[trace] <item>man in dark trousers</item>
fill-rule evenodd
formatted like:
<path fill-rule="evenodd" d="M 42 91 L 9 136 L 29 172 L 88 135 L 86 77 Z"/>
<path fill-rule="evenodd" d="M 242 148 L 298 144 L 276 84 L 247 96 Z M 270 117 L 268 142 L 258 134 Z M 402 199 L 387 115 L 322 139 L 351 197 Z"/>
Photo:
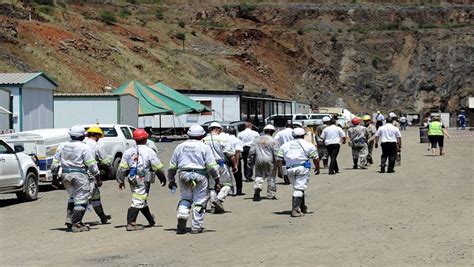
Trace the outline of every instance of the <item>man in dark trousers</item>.
<path fill-rule="evenodd" d="M 394 168 L 397 154 L 397 150 L 401 150 L 401 134 L 399 129 L 392 124 L 392 118 L 388 117 L 386 120 L 386 124 L 380 127 L 377 131 L 375 135 L 375 147 L 376 149 L 380 138 L 382 151 L 380 170 L 381 173 L 384 173 L 387 159 L 388 157 L 388 164 L 387 173 L 395 173 Z"/>
<path fill-rule="evenodd" d="M 341 142 L 345 145 L 346 140 L 345 133 L 340 127 L 336 126 L 336 121 L 333 117 L 329 122 L 329 126 L 324 129 L 320 137 L 324 140 L 330 159 L 329 170 L 329 175 L 333 175 L 339 172 L 339 168 L 337 162 L 337 157 L 339 153 Z"/>
<path fill-rule="evenodd" d="M 252 129 L 252 124 L 248 122 L 246 122 L 245 126 L 245 130 L 239 133 L 237 136 L 243 143 L 243 147 L 244 149 L 242 155 L 244 171 L 244 175 L 246 179 L 246 182 L 251 182 L 254 180 L 252 179 L 253 173 L 253 169 L 248 166 L 248 157 L 250 149 L 255 140 L 256 139 L 260 136 L 258 132 L 253 130 Z"/>

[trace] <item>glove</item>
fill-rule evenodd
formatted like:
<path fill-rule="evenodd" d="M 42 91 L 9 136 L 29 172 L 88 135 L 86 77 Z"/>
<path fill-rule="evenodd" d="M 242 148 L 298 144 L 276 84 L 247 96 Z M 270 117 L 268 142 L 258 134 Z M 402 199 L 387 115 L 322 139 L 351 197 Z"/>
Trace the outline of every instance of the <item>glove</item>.
<path fill-rule="evenodd" d="M 57 174 L 54 174 L 52 178 L 51 186 L 56 189 L 59 189 L 60 187 L 60 180 Z"/>
<path fill-rule="evenodd" d="M 320 174 L 320 170 L 319 169 L 315 169 L 314 172 L 315 175 L 319 175 Z"/>
<path fill-rule="evenodd" d="M 125 189 L 125 183 L 124 182 L 120 182 L 119 185 L 119 189 L 121 190 Z"/>
<path fill-rule="evenodd" d="M 100 177 L 100 173 L 99 175 L 95 176 L 97 186 L 100 187 L 101 187 L 103 183 Z"/>
<path fill-rule="evenodd" d="M 169 182 L 168 187 L 171 191 L 173 189 L 174 188 L 172 187 L 177 188 L 177 186 L 176 182 L 173 181 Z"/>
<path fill-rule="evenodd" d="M 166 185 L 167 181 L 165 176 L 164 175 L 162 176 L 158 176 L 159 179 L 162 186 L 163 187 Z"/>
<path fill-rule="evenodd" d="M 215 178 L 215 186 L 214 188 L 217 192 L 220 191 L 221 187 L 222 189 L 222 184 L 221 186 L 220 181 L 218 177 L 216 180 Z"/>
<path fill-rule="evenodd" d="M 378 144 L 375 144 L 375 148 L 377 149 L 378 148 Z"/>

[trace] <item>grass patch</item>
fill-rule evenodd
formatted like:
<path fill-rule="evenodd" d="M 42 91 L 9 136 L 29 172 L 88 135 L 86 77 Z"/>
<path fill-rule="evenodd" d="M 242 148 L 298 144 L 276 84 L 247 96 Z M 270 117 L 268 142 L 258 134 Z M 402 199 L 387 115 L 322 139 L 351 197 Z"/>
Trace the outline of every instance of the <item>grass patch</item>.
<path fill-rule="evenodd" d="M 113 25 L 117 20 L 114 14 L 110 12 L 106 11 L 102 11 L 104 12 L 101 12 L 100 17 L 101 21 L 108 25 Z"/>

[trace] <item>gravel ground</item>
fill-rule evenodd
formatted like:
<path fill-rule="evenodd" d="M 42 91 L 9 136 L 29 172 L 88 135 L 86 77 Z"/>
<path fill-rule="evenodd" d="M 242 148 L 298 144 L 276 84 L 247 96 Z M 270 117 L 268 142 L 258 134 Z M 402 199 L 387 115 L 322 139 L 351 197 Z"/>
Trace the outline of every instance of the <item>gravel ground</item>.
<path fill-rule="evenodd" d="M 207 214 L 205 220 L 206 233 L 198 235 L 175 235 L 177 195 L 155 184 L 149 202 L 160 226 L 136 232 L 126 232 L 124 228 L 131 195 L 129 191 L 119 191 L 115 181 L 107 181 L 101 189 L 105 209 L 113 218 L 110 224 L 100 225 L 94 212 L 87 212 L 84 221 L 93 225 L 90 232 L 74 234 L 66 232 L 63 226 L 67 196 L 65 191 L 42 187 L 38 202 L 20 203 L 11 195 L 0 195 L 0 224 L 3 230 L 0 235 L 0 261 L 2 266 L 21 265 L 151 265 L 155 266 L 168 265 L 279 265 L 441 265 L 472 266 L 473 260 L 473 145 L 474 137 L 454 138 L 446 140 L 446 155 L 442 157 L 431 157 L 426 144 L 418 144 L 417 128 L 404 133 L 403 161 L 394 174 L 380 174 L 376 165 L 366 170 L 351 170 L 350 148 L 344 146 L 339 157 L 342 174 L 330 176 L 323 170 L 321 176 L 312 176 L 308 191 L 308 205 L 311 213 L 301 218 L 290 218 L 291 198 L 291 187 L 278 184 L 278 200 L 251 201 L 252 183 L 244 183 L 245 196 L 228 198 L 225 203 L 228 213 L 221 215 Z M 167 163 L 175 144 L 160 144 L 161 159 Z M 380 149 L 374 151 L 377 166 L 379 162 Z M 146 223 L 140 214 L 139 223 Z"/>

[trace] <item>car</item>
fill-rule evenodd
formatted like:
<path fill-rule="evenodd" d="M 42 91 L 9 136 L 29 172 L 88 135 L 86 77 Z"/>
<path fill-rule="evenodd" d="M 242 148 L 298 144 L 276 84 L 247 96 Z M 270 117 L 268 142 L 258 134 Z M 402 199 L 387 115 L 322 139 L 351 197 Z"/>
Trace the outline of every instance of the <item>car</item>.
<path fill-rule="evenodd" d="M 39 190 L 38 179 L 38 169 L 36 164 L 30 155 L 23 153 L 23 146 L 16 146 L 13 150 L 7 143 L 0 139 L 0 193 L 16 193 L 19 200 L 26 201 L 33 201 L 37 199 Z"/>
<path fill-rule="evenodd" d="M 91 127 L 94 126 L 101 128 L 104 133 L 104 138 L 102 138 L 98 141 L 104 146 L 105 151 L 112 157 L 113 161 L 113 168 L 115 172 L 117 171 L 123 154 L 127 149 L 136 145 L 136 143 L 133 137 L 133 132 L 136 128 L 132 126 L 128 125 L 118 124 L 89 124 L 87 125 L 83 125 L 86 130 Z M 156 152 L 157 151 L 156 146 L 154 142 L 149 139 L 146 144 Z"/>
<path fill-rule="evenodd" d="M 299 114 L 275 114 L 270 116 L 265 119 L 265 124 L 271 124 L 275 126 L 276 127 L 285 127 L 286 124 L 292 122 L 300 122 L 300 123 L 305 125 L 304 121 L 307 121 L 309 118 L 309 114 L 297 113 Z"/>
<path fill-rule="evenodd" d="M 321 113 L 312 113 L 314 114 L 309 114 L 309 119 L 304 121 L 304 125 L 311 126 L 317 126 L 323 124 L 323 123 L 322 119 L 327 116 L 328 117 L 332 118 L 333 117 L 331 114 Z"/>
<path fill-rule="evenodd" d="M 245 130 L 245 126 L 246 122 L 244 121 L 210 121 L 206 122 L 201 125 L 205 130 L 207 133 L 210 124 L 213 122 L 217 122 L 222 125 L 223 129 L 226 130 L 230 128 L 234 128 L 237 130 L 237 134 L 242 131 Z M 258 132 L 261 132 L 259 128 L 256 126 L 252 124 L 252 130 L 254 130 Z"/>

